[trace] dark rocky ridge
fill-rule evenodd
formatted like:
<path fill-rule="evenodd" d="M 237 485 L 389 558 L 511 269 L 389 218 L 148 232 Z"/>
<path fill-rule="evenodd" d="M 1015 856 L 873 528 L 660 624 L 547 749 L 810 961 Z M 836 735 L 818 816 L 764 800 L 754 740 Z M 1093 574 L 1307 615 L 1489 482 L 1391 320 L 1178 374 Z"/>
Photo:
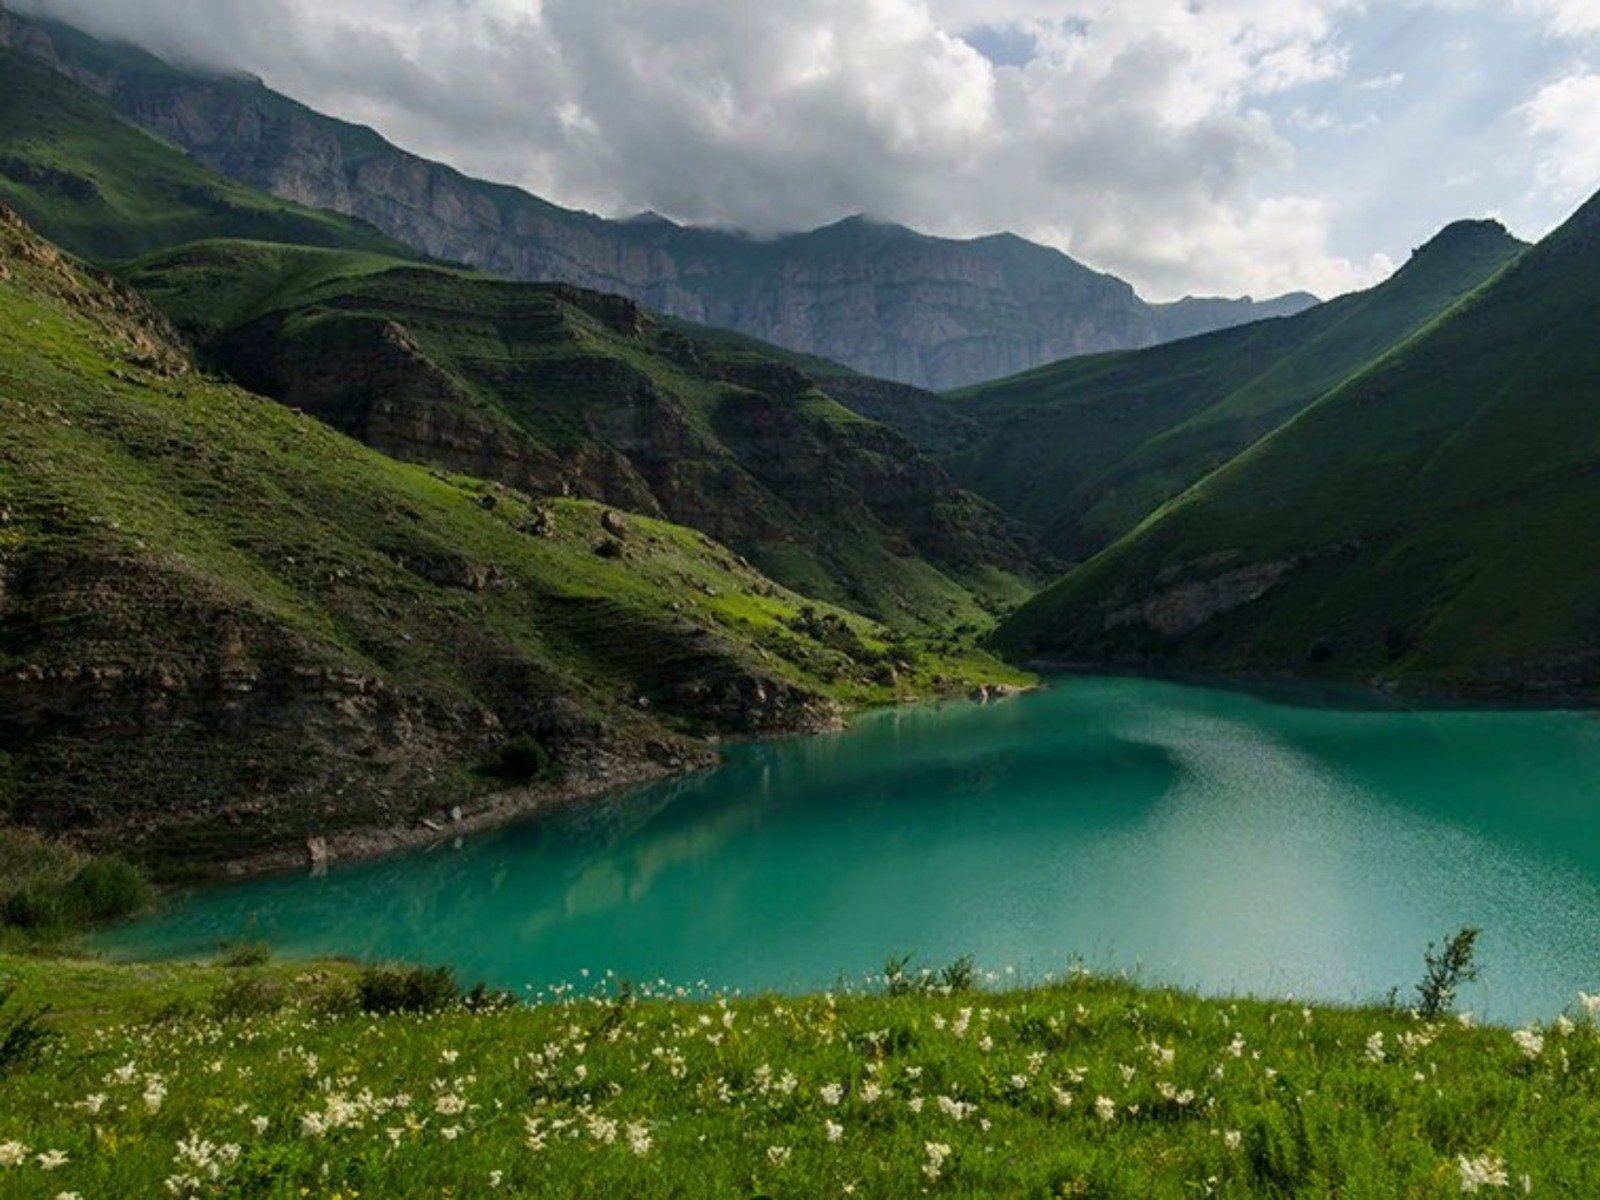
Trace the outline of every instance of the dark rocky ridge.
<path fill-rule="evenodd" d="M 1135 347 L 1305 309 L 1315 298 L 1298 294 L 1267 302 L 1191 300 L 1172 305 L 1147 305 L 1125 282 L 1085 267 L 1063 254 L 1007 234 L 960 242 L 856 218 L 820 230 L 769 241 L 653 220 L 613 221 L 561 208 L 514 188 L 490 184 L 398 149 L 372 131 L 323 116 L 249 79 L 179 71 L 132 49 L 105 46 L 63 26 L 7 16 L 0 10 L 0 45 L 9 43 L 106 96 L 123 116 L 174 141 L 216 170 L 287 199 L 355 216 L 429 255 L 522 280 L 555 280 L 631 297 L 654 311 L 744 332 L 783 347 L 834 359 L 866 373 L 942 390 L 1010 375 L 1050 361 L 1094 351 Z"/>

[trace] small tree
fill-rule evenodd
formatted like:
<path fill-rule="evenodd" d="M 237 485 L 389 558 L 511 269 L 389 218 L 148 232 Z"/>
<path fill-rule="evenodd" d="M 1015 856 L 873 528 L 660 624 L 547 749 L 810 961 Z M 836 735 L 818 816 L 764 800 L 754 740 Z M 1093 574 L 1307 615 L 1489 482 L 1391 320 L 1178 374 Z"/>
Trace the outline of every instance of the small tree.
<path fill-rule="evenodd" d="M 1481 932 L 1480 928 L 1468 926 L 1461 929 L 1446 940 L 1441 951 L 1430 941 L 1425 956 L 1426 971 L 1423 979 L 1415 986 L 1419 999 L 1418 1010 L 1425 1017 L 1436 1017 L 1452 1007 L 1461 984 L 1477 981 L 1480 972 L 1476 959 L 1477 943 Z"/>

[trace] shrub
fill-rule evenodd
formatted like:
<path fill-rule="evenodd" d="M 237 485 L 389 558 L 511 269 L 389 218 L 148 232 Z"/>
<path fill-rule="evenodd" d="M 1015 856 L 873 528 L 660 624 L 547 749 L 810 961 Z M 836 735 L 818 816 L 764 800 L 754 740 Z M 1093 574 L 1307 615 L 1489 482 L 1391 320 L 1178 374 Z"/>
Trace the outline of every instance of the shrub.
<path fill-rule="evenodd" d="M 1419 1012 L 1426 1017 L 1436 1017 L 1453 1006 L 1460 985 L 1479 979 L 1480 969 L 1476 961 L 1477 941 L 1481 932 L 1478 928 L 1469 926 L 1460 930 L 1446 940 L 1442 951 L 1436 951 L 1435 943 L 1430 943 L 1425 954 L 1426 971 L 1424 977 L 1416 986 Z"/>
<path fill-rule="evenodd" d="M 550 756 L 544 746 L 531 734 L 524 733 L 515 737 L 502 746 L 493 758 L 481 768 L 481 773 L 510 784 L 523 785 L 532 783 L 546 776 L 550 769 Z"/>
<path fill-rule="evenodd" d="M 88 859 L 65 881 L 37 880 L 0 899 L 0 923 L 39 935 L 58 935 L 79 930 L 94 923 L 128 916 L 151 903 L 152 888 L 136 868 L 120 859 Z"/>
<path fill-rule="evenodd" d="M 226 968 L 235 969 L 258 967 L 264 965 L 270 960 L 271 954 L 270 946 L 263 940 L 251 941 L 226 942 L 221 944 L 219 963 Z"/>
<path fill-rule="evenodd" d="M 283 987 L 278 983 L 254 974 L 236 976 L 214 991 L 210 1001 L 210 1012 L 218 1020 L 246 1019 L 273 1013 L 284 1007 L 287 998 Z"/>
<path fill-rule="evenodd" d="M 42 1008 L 30 1009 L 14 1008 L 11 1003 L 15 993 L 14 987 L 0 988 L 0 1078 L 35 1062 L 46 1044 L 56 1036 L 43 1024 L 48 1010 Z"/>
<path fill-rule="evenodd" d="M 368 1014 L 415 1013 L 428 1013 L 440 1011 L 456 1003 L 461 993 L 453 970 L 447 967 L 431 968 L 403 966 L 364 967 L 357 980 L 356 987 L 360 1008 Z"/>

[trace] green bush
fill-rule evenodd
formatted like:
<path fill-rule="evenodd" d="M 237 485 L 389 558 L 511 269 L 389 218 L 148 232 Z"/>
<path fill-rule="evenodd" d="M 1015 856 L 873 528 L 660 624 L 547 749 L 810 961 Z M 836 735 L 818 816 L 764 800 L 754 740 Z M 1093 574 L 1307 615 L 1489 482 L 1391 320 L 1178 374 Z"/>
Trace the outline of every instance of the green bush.
<path fill-rule="evenodd" d="M 230 969 L 240 969 L 262 966 L 269 962 L 271 957 L 270 947 L 265 940 L 226 942 L 221 944 L 219 964 Z"/>
<path fill-rule="evenodd" d="M 242 974 L 230 979 L 214 992 L 210 1001 L 210 1009 L 213 1016 L 220 1020 L 246 1019 L 279 1011 L 287 1002 L 287 996 L 281 984 L 254 974 Z"/>
<path fill-rule="evenodd" d="M 524 733 L 507 742 L 481 770 L 483 774 L 509 784 L 528 785 L 548 775 L 551 764 L 548 752 L 539 740 L 530 734 Z"/>
<path fill-rule="evenodd" d="M 35 1063 L 45 1045 L 55 1036 L 44 1024 L 46 1010 L 14 1008 L 11 1003 L 14 993 L 13 987 L 0 988 L 0 1078 Z"/>
<path fill-rule="evenodd" d="M 79 931 L 93 924 L 128 916 L 147 906 L 153 898 L 152 888 L 136 868 L 119 859 L 88 859 L 64 880 L 35 879 L 0 899 L 0 924 L 37 935 L 54 936 Z"/>
<path fill-rule="evenodd" d="M 438 1012 L 455 1004 L 462 995 L 454 973 L 449 967 L 431 968 L 401 966 L 380 966 L 364 968 L 355 983 L 360 1009 L 368 1014 L 423 1013 Z"/>

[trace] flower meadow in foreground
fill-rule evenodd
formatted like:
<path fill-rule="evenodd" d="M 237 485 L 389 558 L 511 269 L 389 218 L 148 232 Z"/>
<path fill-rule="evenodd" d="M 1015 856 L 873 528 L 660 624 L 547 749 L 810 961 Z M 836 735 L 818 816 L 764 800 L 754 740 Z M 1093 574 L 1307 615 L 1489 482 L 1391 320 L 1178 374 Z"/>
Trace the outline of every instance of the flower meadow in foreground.
<path fill-rule="evenodd" d="M 374 1016 L 352 1009 L 345 968 L 161 968 L 170 996 L 131 969 L 82 964 L 65 990 L 53 1037 L 36 1057 L 0 1067 L 0 1196 L 21 1198 L 535 1196 L 1307 1196 L 1600 1195 L 1600 1004 L 1585 996 L 1552 1024 L 1513 1031 L 1389 1010 L 1315 1009 L 1289 1003 L 1211 1001 L 1083 975 L 1028 990 L 731 998 L 628 990 L 606 979 L 585 995 L 561 988 L 531 1004 L 453 1005 L 435 1013 Z M 48 969 L 0 959 L 0 970 L 24 981 L 13 1008 L 62 990 Z"/>

